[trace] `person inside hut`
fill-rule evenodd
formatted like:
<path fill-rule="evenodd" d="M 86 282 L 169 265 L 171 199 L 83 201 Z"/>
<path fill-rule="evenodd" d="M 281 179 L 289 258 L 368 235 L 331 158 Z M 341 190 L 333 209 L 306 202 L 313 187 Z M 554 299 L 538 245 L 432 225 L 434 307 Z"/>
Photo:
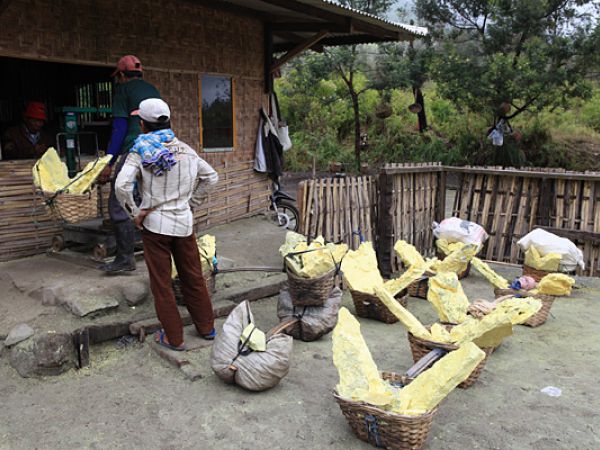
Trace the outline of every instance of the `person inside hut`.
<path fill-rule="evenodd" d="M 115 195 L 114 182 L 124 164 L 128 152 L 141 132 L 139 123 L 138 110 L 141 101 L 151 98 L 160 98 L 160 94 L 157 88 L 142 78 L 143 70 L 141 61 L 135 55 L 126 55 L 118 61 L 116 69 L 113 74 L 116 84 L 112 107 L 113 124 L 111 137 L 107 152 L 112 158 L 109 164 L 100 176 L 98 181 L 106 183 L 114 170 L 109 199 L 109 215 L 114 229 L 116 241 L 116 256 L 112 262 L 102 265 L 100 269 L 110 273 L 117 273 L 136 270 L 134 253 L 135 235 L 134 224 L 119 203 Z"/>
<path fill-rule="evenodd" d="M 215 335 L 213 312 L 210 297 L 203 274 L 196 238 L 194 233 L 192 208 L 200 204 L 207 190 L 218 181 L 218 176 L 214 169 L 189 146 L 177 138 L 171 129 L 170 120 L 171 114 L 168 106 L 162 99 L 146 99 L 139 104 L 139 113 L 142 134 L 136 139 L 116 179 L 115 188 L 118 200 L 142 232 L 144 255 L 150 278 L 150 285 L 158 318 L 163 328 L 154 336 L 159 344 L 174 350 L 184 350 L 183 325 L 176 303 L 171 277 L 171 260 L 174 260 L 180 279 L 185 303 L 197 331 L 205 339 L 214 339 Z M 142 200 L 139 207 L 134 199 L 134 190 L 137 181 Z"/>
<path fill-rule="evenodd" d="M 47 120 L 46 108 L 44 103 L 33 101 L 27 103 L 23 116 L 23 120 L 21 124 L 8 128 L 2 137 L 2 157 L 5 159 L 36 159 L 42 156 L 45 151 L 54 143 L 51 135 L 43 129 L 44 125 Z"/>

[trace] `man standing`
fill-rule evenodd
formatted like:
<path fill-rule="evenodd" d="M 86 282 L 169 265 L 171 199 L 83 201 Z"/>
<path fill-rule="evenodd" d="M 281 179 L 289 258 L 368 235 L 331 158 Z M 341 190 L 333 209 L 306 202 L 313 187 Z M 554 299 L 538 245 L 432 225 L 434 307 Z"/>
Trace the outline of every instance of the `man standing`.
<path fill-rule="evenodd" d="M 139 113 L 142 134 L 136 139 L 116 180 L 115 188 L 117 197 L 122 206 L 130 215 L 142 233 L 145 260 L 149 271 L 151 290 L 154 296 L 157 315 L 163 327 L 156 337 L 158 343 L 173 350 L 184 350 L 183 325 L 176 303 L 171 281 L 171 258 L 173 258 L 180 278 L 184 300 L 197 331 L 204 339 L 213 339 L 215 335 L 212 305 L 203 274 L 193 226 L 192 207 L 199 205 L 205 189 L 218 181 L 218 174 L 191 147 L 176 138 L 170 127 L 170 111 L 168 105 L 161 99 L 146 99 L 139 104 Z M 142 200 L 138 208 L 133 197 L 134 185 L 137 181 Z"/>
<path fill-rule="evenodd" d="M 100 177 L 100 181 L 106 182 L 110 177 L 112 167 L 115 166 L 109 199 L 109 215 L 114 228 L 117 247 L 116 257 L 113 262 L 100 266 L 103 271 L 115 273 L 136 270 L 134 254 L 135 234 L 134 226 L 127 213 L 123 210 L 116 197 L 114 181 L 118 175 L 127 157 L 127 153 L 140 133 L 140 123 L 138 115 L 139 102 L 151 98 L 160 98 L 159 91 L 151 84 L 142 79 L 142 64 L 136 56 L 126 55 L 118 61 L 116 70 L 113 74 L 116 84 L 116 88 L 112 106 L 113 124 L 111 139 L 107 152 L 112 158 L 109 164 Z"/>
<path fill-rule="evenodd" d="M 52 137 L 42 129 L 47 119 L 45 104 L 41 102 L 29 102 L 23 114 L 23 123 L 19 125 L 7 129 L 2 138 L 2 157 L 5 159 L 32 159 L 41 157 L 43 154 L 53 143 Z"/>

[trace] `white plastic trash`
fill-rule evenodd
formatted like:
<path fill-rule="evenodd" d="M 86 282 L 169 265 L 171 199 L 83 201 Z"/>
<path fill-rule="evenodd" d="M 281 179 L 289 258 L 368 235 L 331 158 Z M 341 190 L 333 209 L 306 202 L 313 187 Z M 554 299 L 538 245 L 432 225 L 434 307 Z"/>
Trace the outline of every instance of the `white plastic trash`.
<path fill-rule="evenodd" d="M 445 239 L 450 243 L 461 242 L 465 244 L 476 244 L 481 247 L 488 237 L 488 234 L 482 226 L 476 223 L 460 219 L 460 218 L 455 217 L 443 219 L 442 223 L 433 222 L 433 233 L 437 239 Z"/>
<path fill-rule="evenodd" d="M 568 239 L 560 237 L 543 229 L 535 229 L 516 242 L 524 253 L 533 245 L 542 257 L 549 253 L 557 253 L 561 255 L 560 271 L 565 272 L 573 272 L 579 265 L 583 271 L 585 269 L 585 265 L 582 251 L 576 247 L 574 243 Z"/>

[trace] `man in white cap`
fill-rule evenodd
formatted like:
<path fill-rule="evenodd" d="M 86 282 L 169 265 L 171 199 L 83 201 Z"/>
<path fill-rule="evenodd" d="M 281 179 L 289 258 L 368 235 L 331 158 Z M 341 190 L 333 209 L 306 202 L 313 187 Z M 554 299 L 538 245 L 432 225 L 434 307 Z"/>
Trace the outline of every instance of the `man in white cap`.
<path fill-rule="evenodd" d="M 198 156 L 195 150 L 175 137 L 170 124 L 170 109 L 162 99 L 146 99 L 139 104 L 140 127 L 142 132 L 136 139 L 116 180 L 115 186 L 117 199 L 133 220 L 137 228 L 141 229 L 144 246 L 144 256 L 149 272 L 151 288 L 155 301 L 156 313 L 164 329 L 156 334 L 157 343 L 174 350 L 185 350 L 183 339 L 183 323 L 178 311 L 171 282 L 171 257 L 174 260 L 181 283 L 185 303 L 200 336 L 206 339 L 213 339 L 215 335 L 212 305 L 203 275 L 193 227 L 192 208 L 199 204 L 206 188 L 218 182 L 218 175 L 211 166 Z M 138 207 L 134 200 L 134 185 L 137 181 L 142 201 Z"/>

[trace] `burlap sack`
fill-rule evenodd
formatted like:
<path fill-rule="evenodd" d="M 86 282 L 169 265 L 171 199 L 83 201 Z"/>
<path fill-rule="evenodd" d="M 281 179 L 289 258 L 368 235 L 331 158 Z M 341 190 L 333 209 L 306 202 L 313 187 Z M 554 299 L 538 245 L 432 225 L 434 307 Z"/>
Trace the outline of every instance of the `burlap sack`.
<path fill-rule="evenodd" d="M 323 306 L 316 306 L 294 307 L 288 289 L 282 289 L 279 296 L 277 314 L 281 322 L 294 318 L 298 318 L 299 322 L 292 327 L 288 328 L 285 332 L 293 337 L 307 342 L 316 340 L 328 333 L 332 331 L 336 324 L 339 310 L 342 298 L 342 291 L 336 287 L 332 291 L 329 297 L 326 301 Z"/>
<path fill-rule="evenodd" d="M 246 389 L 253 391 L 260 391 L 268 389 L 278 384 L 281 379 L 286 376 L 289 370 L 290 360 L 293 344 L 293 339 L 289 336 L 282 334 L 276 334 L 267 341 L 267 350 L 263 352 L 246 352 L 246 348 L 240 349 L 240 337 L 245 327 L 254 320 L 247 302 L 243 302 L 231 312 L 223 326 L 222 331 L 217 336 L 213 345 L 211 355 L 211 366 L 216 375 L 227 383 L 234 383 Z"/>

